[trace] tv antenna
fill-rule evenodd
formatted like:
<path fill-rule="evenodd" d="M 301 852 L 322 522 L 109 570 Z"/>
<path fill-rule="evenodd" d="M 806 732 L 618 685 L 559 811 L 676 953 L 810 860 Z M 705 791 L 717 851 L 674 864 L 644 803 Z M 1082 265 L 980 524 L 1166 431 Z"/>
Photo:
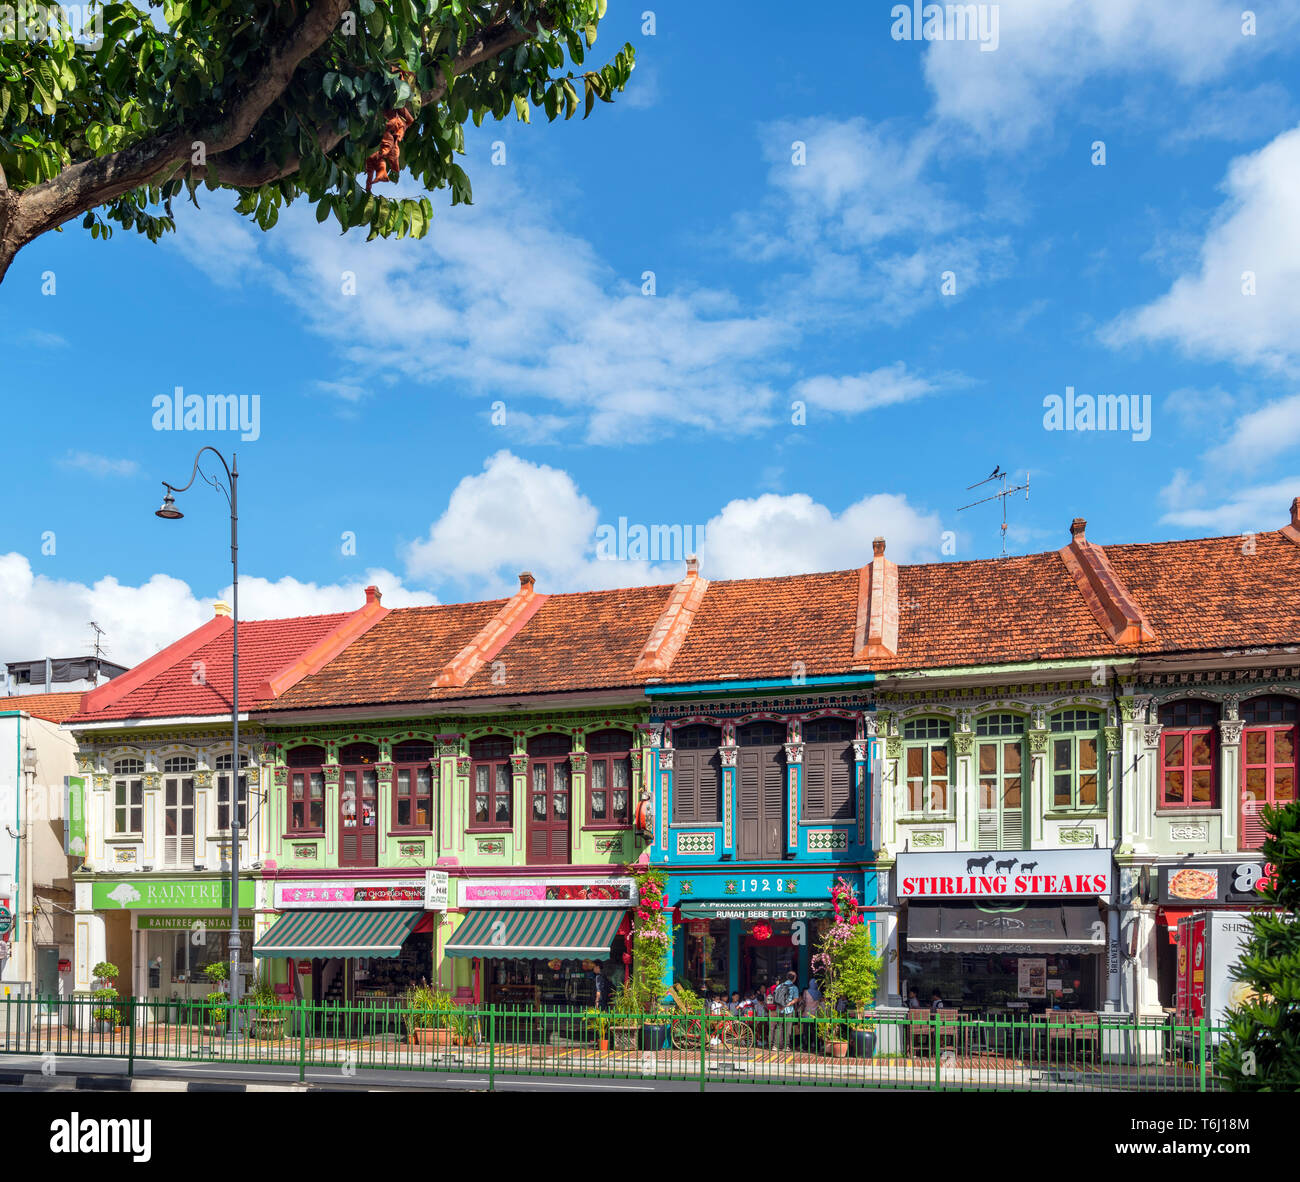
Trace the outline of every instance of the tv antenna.
<path fill-rule="evenodd" d="M 1027 475 L 1025 484 L 1012 487 L 1008 487 L 1009 475 L 998 465 L 988 477 L 967 487 L 967 491 L 980 487 L 990 482 L 1000 480 L 1002 485 L 1001 491 L 959 508 L 959 512 L 993 500 L 1000 500 L 1002 507 L 1001 535 L 1002 545 L 1001 557 L 1007 557 L 1007 497 L 1023 490 L 1027 502 L 1029 498 L 1029 480 Z"/>
<path fill-rule="evenodd" d="M 93 620 L 88 623 L 94 634 L 94 668 L 92 676 L 92 683 L 97 687 L 103 654 L 101 640 L 104 630 Z"/>

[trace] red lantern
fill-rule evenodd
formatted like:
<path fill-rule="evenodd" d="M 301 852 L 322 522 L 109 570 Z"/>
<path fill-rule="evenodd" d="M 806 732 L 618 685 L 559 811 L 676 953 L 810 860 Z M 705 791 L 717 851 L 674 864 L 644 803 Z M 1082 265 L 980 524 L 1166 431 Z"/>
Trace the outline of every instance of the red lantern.
<path fill-rule="evenodd" d="M 760 942 L 765 942 L 771 939 L 772 935 L 772 928 L 767 923 L 758 923 L 753 926 L 752 932 L 753 938 Z"/>

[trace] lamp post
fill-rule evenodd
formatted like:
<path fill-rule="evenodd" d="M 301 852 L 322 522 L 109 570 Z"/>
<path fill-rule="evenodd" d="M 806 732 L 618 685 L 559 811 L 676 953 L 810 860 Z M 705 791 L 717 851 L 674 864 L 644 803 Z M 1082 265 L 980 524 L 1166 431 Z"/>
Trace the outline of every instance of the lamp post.
<path fill-rule="evenodd" d="M 196 455 L 191 479 L 181 488 L 163 481 L 166 491 L 162 505 L 154 515 L 167 520 L 179 520 L 184 516 L 175 506 L 173 493 L 183 493 L 191 487 L 200 473 L 199 462 L 204 452 L 212 452 L 221 462 L 228 478 L 228 489 L 217 478 L 203 478 L 224 494 L 230 507 L 231 535 L 233 642 L 232 671 L 232 761 L 230 785 L 230 829 L 231 851 L 230 861 L 231 925 L 229 941 L 231 1018 L 228 1032 L 232 1037 L 238 1034 L 238 1006 L 240 998 L 240 965 L 241 937 L 239 923 L 239 879 L 240 795 L 239 790 L 241 766 L 239 742 L 238 639 L 237 457 L 233 451 L 229 465 L 217 449 L 205 445 Z"/>

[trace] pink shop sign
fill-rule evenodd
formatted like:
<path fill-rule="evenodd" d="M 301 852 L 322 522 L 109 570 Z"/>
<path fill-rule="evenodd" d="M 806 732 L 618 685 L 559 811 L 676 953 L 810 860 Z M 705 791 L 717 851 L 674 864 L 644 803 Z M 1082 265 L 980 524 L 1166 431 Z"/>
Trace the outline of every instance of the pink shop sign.
<path fill-rule="evenodd" d="M 541 883 L 517 884 L 473 884 L 467 883 L 462 886 L 462 897 L 465 902 L 539 902 L 545 900 L 545 886 Z"/>

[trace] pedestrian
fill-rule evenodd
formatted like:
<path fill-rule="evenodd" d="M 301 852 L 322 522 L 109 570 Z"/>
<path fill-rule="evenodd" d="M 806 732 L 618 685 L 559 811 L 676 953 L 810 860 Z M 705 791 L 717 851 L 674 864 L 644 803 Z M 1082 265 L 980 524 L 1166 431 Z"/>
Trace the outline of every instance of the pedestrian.
<path fill-rule="evenodd" d="M 594 1004 L 597 1009 L 606 1010 L 610 1009 L 610 984 L 604 973 L 600 963 L 596 963 L 593 972 L 593 980 L 595 988 L 595 999 Z"/>
<path fill-rule="evenodd" d="M 909 992 L 907 1002 L 907 1008 L 912 1009 L 921 1009 L 922 1007 L 916 990 L 912 988 Z"/>
<path fill-rule="evenodd" d="M 775 988 L 772 1001 L 777 1012 L 776 1020 L 772 1026 L 772 1049 L 791 1049 L 791 1027 L 795 1020 L 799 997 L 799 991 L 797 985 L 797 975 L 794 970 L 789 970 L 784 981 Z"/>
<path fill-rule="evenodd" d="M 823 995 L 816 977 L 811 976 L 802 995 L 802 1032 L 801 1042 L 803 1049 L 811 1051 L 815 1048 L 816 1025 L 815 1021 L 821 1007 Z"/>
<path fill-rule="evenodd" d="M 936 988 L 932 992 L 930 1007 L 931 1012 L 936 1012 L 944 1007 L 940 991 Z"/>

